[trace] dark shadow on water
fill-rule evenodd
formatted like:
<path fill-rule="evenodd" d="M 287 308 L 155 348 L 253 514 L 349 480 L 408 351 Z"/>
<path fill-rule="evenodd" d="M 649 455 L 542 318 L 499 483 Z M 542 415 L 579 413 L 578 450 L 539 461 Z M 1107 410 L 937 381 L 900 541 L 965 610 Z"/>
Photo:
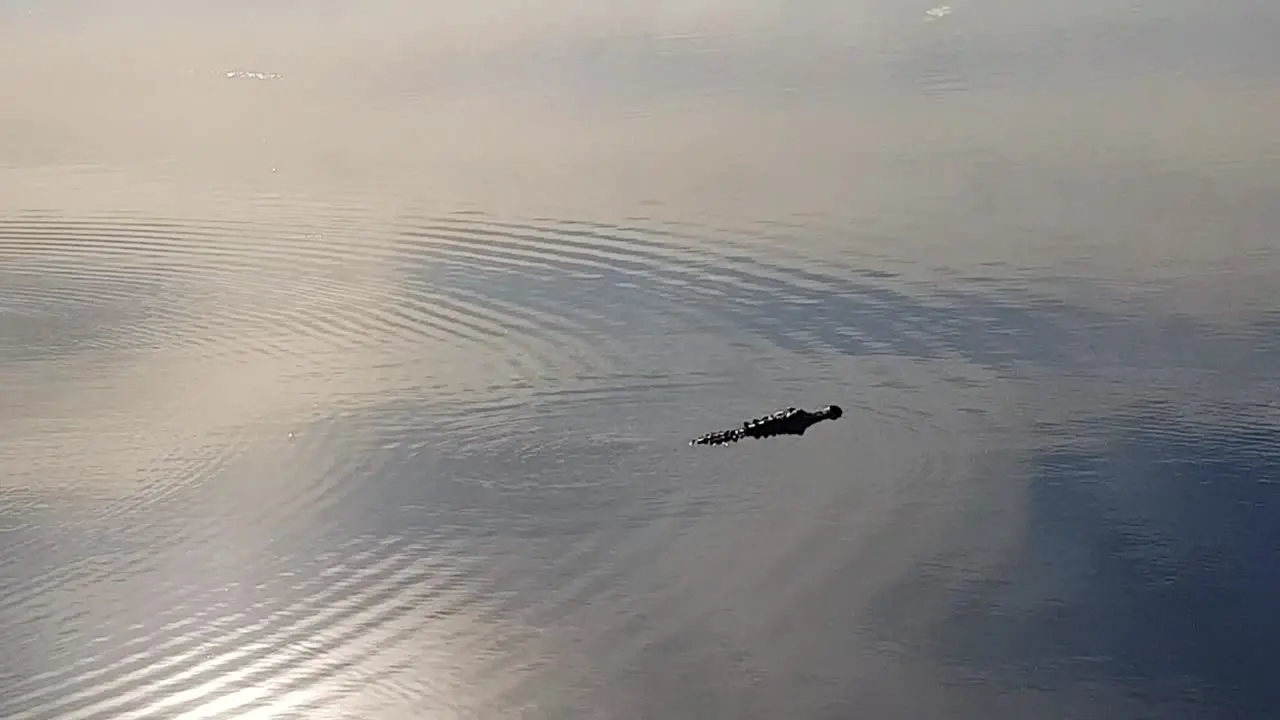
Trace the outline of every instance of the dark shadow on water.
<path fill-rule="evenodd" d="M 1013 687 L 1036 687 L 1068 692 L 1092 680 L 1119 684 L 1127 693 L 1166 702 L 1189 702 L 1214 717 L 1268 717 L 1280 701 L 1280 658 L 1274 652 L 1280 641 L 1280 428 L 1204 424 L 1159 411 L 1126 417 L 1099 450 L 1079 448 L 1048 452 L 1037 459 L 1029 483 L 1025 538 L 1017 556 L 991 576 L 965 590 L 934 638 L 946 662 Z"/>

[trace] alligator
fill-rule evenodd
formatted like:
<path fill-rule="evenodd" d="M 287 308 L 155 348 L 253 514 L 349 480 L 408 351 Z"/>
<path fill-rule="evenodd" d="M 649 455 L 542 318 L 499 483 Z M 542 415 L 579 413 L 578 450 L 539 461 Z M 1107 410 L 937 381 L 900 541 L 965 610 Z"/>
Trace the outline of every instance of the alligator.
<path fill-rule="evenodd" d="M 726 445 L 749 437 L 760 438 L 781 435 L 803 435 L 809 427 L 821 421 L 839 419 L 844 412 L 838 405 L 830 405 L 814 412 L 790 407 L 768 415 L 746 421 L 741 427 L 709 433 L 690 441 L 690 445 Z"/>

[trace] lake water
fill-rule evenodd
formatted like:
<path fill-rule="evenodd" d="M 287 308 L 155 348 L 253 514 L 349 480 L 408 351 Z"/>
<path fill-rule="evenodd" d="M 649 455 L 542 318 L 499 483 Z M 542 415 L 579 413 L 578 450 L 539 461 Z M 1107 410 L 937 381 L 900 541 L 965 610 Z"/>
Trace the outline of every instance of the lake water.
<path fill-rule="evenodd" d="M 993 0 L 937 8 L 906 2 L 442 3 L 46 3 L 0 0 L 0 710 L 5 720 L 155 718 L 1271 718 L 1280 699 L 1280 316 L 1280 9 L 1267 0 L 1059 3 Z M 687 440 L 785 406 L 845 408 L 806 434 L 707 448 Z"/>

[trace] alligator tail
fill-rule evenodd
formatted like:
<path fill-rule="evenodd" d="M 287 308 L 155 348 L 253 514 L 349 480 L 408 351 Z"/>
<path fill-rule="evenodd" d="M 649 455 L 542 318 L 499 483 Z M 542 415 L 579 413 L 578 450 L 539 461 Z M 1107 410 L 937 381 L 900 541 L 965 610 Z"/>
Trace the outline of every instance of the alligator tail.
<path fill-rule="evenodd" d="M 743 428 L 735 428 L 735 429 L 713 432 L 690 441 L 690 445 L 723 445 L 739 441 L 745 437 L 745 433 Z"/>

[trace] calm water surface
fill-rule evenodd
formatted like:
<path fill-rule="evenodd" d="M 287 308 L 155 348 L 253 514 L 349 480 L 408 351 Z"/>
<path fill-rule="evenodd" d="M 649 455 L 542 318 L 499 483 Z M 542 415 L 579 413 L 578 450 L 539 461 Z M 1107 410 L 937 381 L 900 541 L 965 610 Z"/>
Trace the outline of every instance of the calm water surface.
<path fill-rule="evenodd" d="M 53 5 L 0 0 L 0 715 L 7 720 L 153 718 L 1270 718 L 1280 702 L 1280 279 L 1279 12 L 1268 2 L 959 2 L 948 13 L 901 1 L 540 4 L 145 3 Z M 717 448 L 688 447 L 689 438 L 786 406 L 843 405 L 846 417 L 795 436 Z"/>

